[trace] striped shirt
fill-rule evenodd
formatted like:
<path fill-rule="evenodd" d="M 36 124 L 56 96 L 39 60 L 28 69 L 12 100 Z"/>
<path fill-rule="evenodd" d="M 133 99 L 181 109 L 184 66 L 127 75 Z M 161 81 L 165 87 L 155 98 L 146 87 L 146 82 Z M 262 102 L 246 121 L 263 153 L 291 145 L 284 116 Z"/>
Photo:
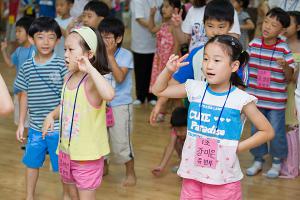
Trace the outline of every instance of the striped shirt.
<path fill-rule="evenodd" d="M 65 67 L 65 63 L 63 59 L 58 57 L 54 54 L 45 64 L 37 64 L 33 58 L 28 59 L 20 70 L 15 83 L 15 86 L 22 91 L 26 92 L 28 97 L 28 106 L 30 118 L 30 128 L 33 128 L 34 130 L 41 131 L 44 120 L 46 116 L 60 104 L 61 89 L 64 81 L 64 77 L 67 72 L 67 68 Z M 59 122 L 60 121 L 56 120 L 54 126 L 54 130 L 57 131 L 59 130 Z"/>
<path fill-rule="evenodd" d="M 287 84 L 284 73 L 283 69 L 277 64 L 276 59 L 282 58 L 288 63 L 290 67 L 294 68 L 295 66 L 292 54 L 287 44 L 282 40 L 278 39 L 276 44 L 272 45 L 265 45 L 262 38 L 256 38 L 250 42 L 248 52 L 250 56 L 249 64 L 249 86 L 247 92 L 257 97 L 258 101 L 257 106 L 261 108 L 280 110 L 285 109 L 287 98 Z"/>

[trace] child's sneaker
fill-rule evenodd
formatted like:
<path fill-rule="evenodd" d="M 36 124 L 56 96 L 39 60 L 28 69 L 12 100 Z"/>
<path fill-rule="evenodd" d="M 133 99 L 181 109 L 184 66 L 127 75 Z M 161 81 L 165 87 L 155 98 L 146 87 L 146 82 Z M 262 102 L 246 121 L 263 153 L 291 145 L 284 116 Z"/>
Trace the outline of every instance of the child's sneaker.
<path fill-rule="evenodd" d="M 262 165 L 263 163 L 259 161 L 254 161 L 254 162 L 251 167 L 249 167 L 246 171 L 246 175 L 250 176 L 254 176 L 255 175 L 262 170 Z"/>
<path fill-rule="evenodd" d="M 133 105 L 141 105 L 143 103 L 138 99 L 136 99 L 133 103 Z"/>
<path fill-rule="evenodd" d="M 273 162 L 271 169 L 269 170 L 268 171 L 266 175 L 268 178 L 278 178 L 279 174 L 280 174 L 281 164 L 274 164 Z"/>
<path fill-rule="evenodd" d="M 156 100 L 150 100 L 149 103 L 150 105 L 155 106 L 157 102 Z"/>

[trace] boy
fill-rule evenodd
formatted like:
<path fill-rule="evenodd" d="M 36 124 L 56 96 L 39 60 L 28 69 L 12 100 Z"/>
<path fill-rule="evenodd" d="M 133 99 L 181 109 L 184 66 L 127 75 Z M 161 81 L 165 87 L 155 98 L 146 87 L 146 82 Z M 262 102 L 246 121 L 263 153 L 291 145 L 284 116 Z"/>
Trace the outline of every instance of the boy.
<path fill-rule="evenodd" d="M 47 17 L 40 17 L 33 22 L 29 29 L 29 41 L 36 46 L 37 51 L 36 55 L 25 62 L 19 72 L 16 82 L 16 88 L 22 91 L 20 102 L 20 119 L 18 128 L 16 132 L 17 141 L 24 142 L 26 138 L 23 136 L 25 115 L 28 107 L 30 115 L 30 119 L 28 135 L 28 140 L 26 146 L 26 150 L 23 157 L 23 162 L 26 167 L 26 176 L 27 200 L 32 200 L 34 197 L 35 189 L 39 173 L 39 168 L 42 167 L 47 150 L 49 152 L 52 168 L 54 172 L 58 172 L 58 158 L 56 154 L 56 150 L 59 136 L 59 122 L 57 121 L 53 122 L 53 132 L 49 133 L 43 141 L 42 136 L 42 127 L 44 119 L 47 115 L 50 112 L 59 105 L 61 89 L 64 81 L 64 77 L 67 72 L 64 60 L 56 56 L 53 52 L 55 46 L 58 42 L 61 35 L 60 27 L 54 19 Z"/>
<path fill-rule="evenodd" d="M 13 65 L 16 69 L 16 73 L 17 75 L 19 71 L 25 61 L 33 57 L 35 53 L 35 47 L 29 43 L 28 30 L 34 19 L 30 17 L 21 17 L 16 23 L 16 39 L 20 46 L 12 53 L 10 57 L 9 56 L 7 52 L 7 48 L 8 46 L 7 41 L 1 42 L 1 51 L 5 62 L 9 67 L 13 67 Z M 14 104 L 15 108 L 14 119 L 15 124 L 18 125 L 19 117 L 19 98 L 18 96 L 21 91 L 16 88 L 14 83 L 13 91 L 14 95 Z M 26 118 L 25 127 L 28 128 L 28 120 L 26 116 Z"/>
<path fill-rule="evenodd" d="M 204 13 L 203 21 L 206 34 L 207 38 L 211 38 L 217 35 L 221 35 L 226 34 L 230 31 L 234 21 L 234 9 L 230 2 L 224 1 L 214 0 L 209 2 L 206 7 Z M 179 84 L 186 82 L 187 79 L 205 80 L 204 75 L 202 72 L 202 66 L 204 46 L 200 46 L 193 49 L 188 56 L 185 61 L 189 62 L 189 64 L 180 68 L 176 73 L 174 73 L 173 77 L 168 84 Z M 158 102 L 152 111 L 150 116 L 150 120 L 151 124 L 155 123 L 161 107 L 166 101 L 167 103 L 167 98 L 159 98 Z M 247 77 L 243 75 L 243 82 L 247 84 Z"/>
<path fill-rule="evenodd" d="M 97 29 L 100 23 L 105 17 L 109 16 L 109 8 L 106 4 L 102 2 L 97 0 L 94 0 L 87 3 L 84 8 L 83 15 L 83 25 L 93 28 Z"/>
<path fill-rule="evenodd" d="M 112 155 L 112 160 L 119 164 L 124 164 L 126 168 L 126 177 L 123 183 L 123 186 L 134 186 L 136 183 L 136 177 L 134 169 L 134 156 L 132 148 L 131 134 L 132 126 L 132 96 L 131 92 L 132 88 L 132 79 L 133 57 L 131 52 L 121 47 L 125 29 L 124 24 L 119 19 L 113 18 L 106 18 L 99 24 L 99 31 L 106 45 L 109 64 L 112 70 L 112 82 L 116 82 L 115 91 L 115 98 L 107 105 L 112 108 L 114 119 L 114 125 L 108 128 L 109 132 Z"/>
<path fill-rule="evenodd" d="M 72 22 L 73 19 L 70 14 L 70 9 L 72 8 L 74 1 L 75 0 L 56 0 L 56 10 L 57 16 L 55 19 L 56 21 L 59 25 L 61 29 L 62 35 L 62 36 L 59 43 L 58 44 L 55 48 L 55 53 L 59 56 L 63 58 L 64 58 L 64 43 L 65 39 L 63 39 L 67 36 L 68 32 L 67 29 L 68 25 Z"/>
<path fill-rule="evenodd" d="M 248 51 L 250 56 L 249 65 L 249 87 L 246 92 L 257 97 L 258 101 L 257 105 L 261 112 L 263 113 L 273 126 L 275 133 L 275 137 L 270 143 L 270 153 L 272 157 L 272 166 L 266 175 L 269 178 L 278 178 L 281 166 L 281 160 L 287 157 L 287 144 L 285 126 L 285 112 L 287 96 L 287 84 L 291 78 L 294 66 L 294 61 L 290 50 L 287 44 L 278 37 L 290 24 L 290 17 L 285 11 L 280 8 L 272 8 L 266 15 L 262 27 L 262 38 L 256 38 L 250 42 Z M 252 166 L 246 170 L 246 174 L 250 176 L 256 175 L 260 171 L 262 170 L 263 161 L 263 156 L 268 153 L 268 149 L 267 144 L 264 144 L 251 150 L 251 152 L 254 157 L 254 162 Z M 252 126 L 252 134 L 256 131 Z"/>

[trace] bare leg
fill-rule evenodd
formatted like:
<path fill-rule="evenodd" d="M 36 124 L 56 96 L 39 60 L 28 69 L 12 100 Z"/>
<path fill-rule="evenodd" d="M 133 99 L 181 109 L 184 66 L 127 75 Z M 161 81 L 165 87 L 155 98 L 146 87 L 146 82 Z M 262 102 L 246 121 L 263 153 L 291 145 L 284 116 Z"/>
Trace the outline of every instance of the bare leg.
<path fill-rule="evenodd" d="M 75 185 L 76 184 L 63 184 L 66 186 L 63 186 L 68 188 L 69 195 L 71 198 L 71 200 L 79 200 L 79 196 L 78 191 Z"/>
<path fill-rule="evenodd" d="M 79 194 L 80 200 L 96 200 L 96 190 L 78 190 Z"/>
<path fill-rule="evenodd" d="M 33 168 L 26 168 L 26 196 L 26 200 L 33 200 L 34 198 L 35 190 L 39 174 L 39 169 Z"/>
<path fill-rule="evenodd" d="M 123 182 L 123 186 L 127 187 L 128 186 L 135 186 L 136 184 L 136 177 L 134 167 L 134 159 L 131 160 L 126 163 L 125 162 L 126 170 L 126 177 L 124 181 Z"/>

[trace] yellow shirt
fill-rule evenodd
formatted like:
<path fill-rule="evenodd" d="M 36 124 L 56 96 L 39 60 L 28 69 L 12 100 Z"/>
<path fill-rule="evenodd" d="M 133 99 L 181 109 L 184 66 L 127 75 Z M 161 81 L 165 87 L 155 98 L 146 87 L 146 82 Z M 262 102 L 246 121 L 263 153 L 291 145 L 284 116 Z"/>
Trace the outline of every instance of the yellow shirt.
<path fill-rule="evenodd" d="M 63 99 L 62 120 L 62 128 L 61 141 L 59 145 L 59 149 L 65 152 L 70 154 L 71 160 L 96 160 L 109 153 L 109 147 L 106 124 L 106 102 L 102 100 L 102 104 L 98 107 L 91 105 L 88 100 L 85 90 L 86 78 L 80 86 L 78 92 L 76 106 L 73 119 L 73 125 L 70 144 L 68 149 L 70 131 L 72 119 L 72 115 L 76 93 L 77 88 L 72 89 L 68 89 L 65 83 L 65 93 L 61 95 Z"/>

